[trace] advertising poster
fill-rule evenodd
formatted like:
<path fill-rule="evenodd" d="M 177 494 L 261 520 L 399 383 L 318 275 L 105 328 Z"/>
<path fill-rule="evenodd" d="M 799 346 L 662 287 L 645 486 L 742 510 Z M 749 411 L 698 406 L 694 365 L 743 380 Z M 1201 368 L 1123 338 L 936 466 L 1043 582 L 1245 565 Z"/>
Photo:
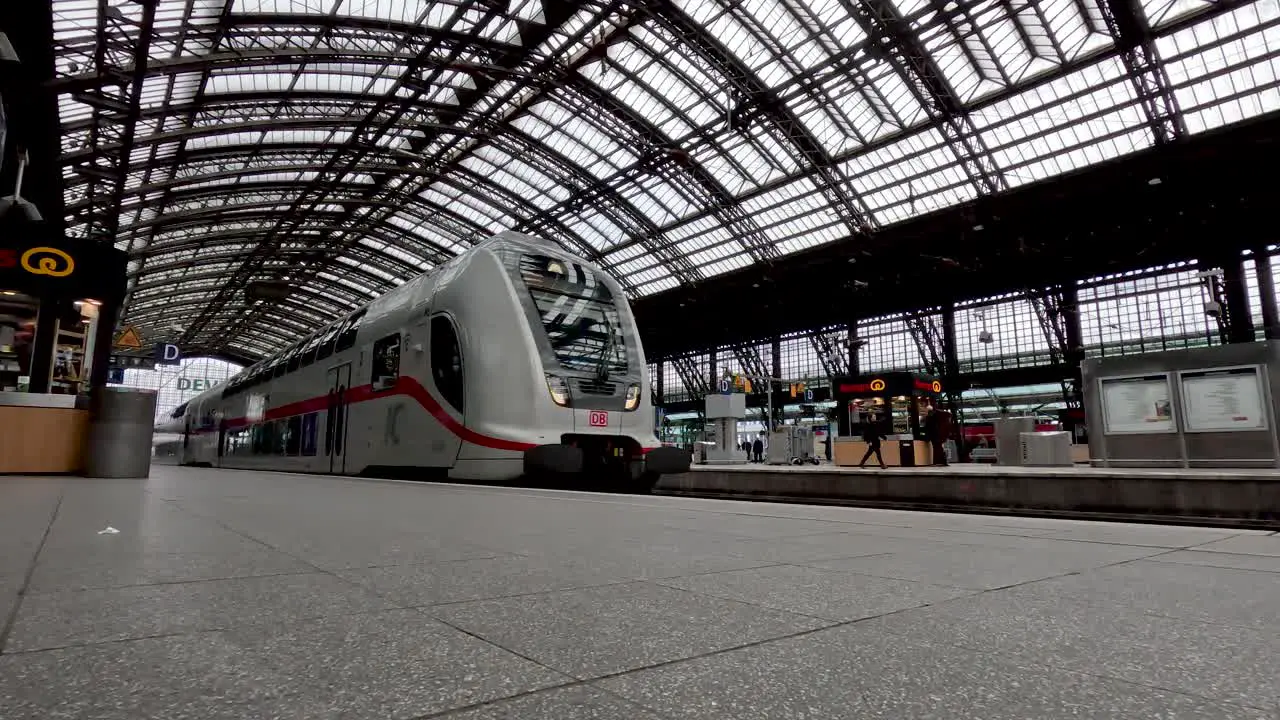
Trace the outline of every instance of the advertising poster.
<path fill-rule="evenodd" d="M 1106 433 L 1150 433 L 1171 432 L 1175 430 L 1168 377 L 1164 375 L 1153 375 L 1140 377 L 1103 379 L 1100 383 L 1105 422 Z"/>
<path fill-rule="evenodd" d="M 1261 430 L 1267 427 L 1260 380 L 1256 367 L 1208 371 L 1184 372 L 1181 376 L 1183 411 L 1188 431 L 1218 431 Z"/>

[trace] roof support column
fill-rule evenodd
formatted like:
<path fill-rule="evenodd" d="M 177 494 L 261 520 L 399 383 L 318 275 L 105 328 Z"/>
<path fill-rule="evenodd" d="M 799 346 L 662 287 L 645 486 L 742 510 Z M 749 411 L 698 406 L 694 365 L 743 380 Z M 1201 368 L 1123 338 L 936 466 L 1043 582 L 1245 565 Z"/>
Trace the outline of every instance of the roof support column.
<path fill-rule="evenodd" d="M 862 343 L 859 339 L 858 332 L 858 320 L 854 318 L 849 320 L 848 325 L 847 343 L 848 359 L 848 374 L 852 376 L 856 376 L 860 374 L 859 351 Z"/>
<path fill-rule="evenodd" d="M 1255 272 L 1259 288 L 1262 319 L 1266 340 L 1275 340 L 1280 339 L 1280 309 L 1277 305 L 1277 299 L 1274 278 L 1271 261 L 1272 258 L 1265 245 L 1255 248 L 1253 254 L 1255 265 Z"/>
<path fill-rule="evenodd" d="M 1224 257 L 1221 264 L 1223 271 L 1223 290 L 1227 320 L 1227 326 L 1224 341 L 1230 343 L 1252 342 L 1255 338 L 1254 329 L 1249 306 L 1242 258 L 1238 254 L 1233 252 Z"/>

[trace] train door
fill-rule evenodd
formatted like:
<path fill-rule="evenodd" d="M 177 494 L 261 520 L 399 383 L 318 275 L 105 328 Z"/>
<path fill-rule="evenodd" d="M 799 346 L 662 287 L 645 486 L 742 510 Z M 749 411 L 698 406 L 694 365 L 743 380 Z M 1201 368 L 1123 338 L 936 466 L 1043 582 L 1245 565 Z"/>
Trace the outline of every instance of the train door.
<path fill-rule="evenodd" d="M 428 346 L 427 358 L 429 365 L 430 391 L 442 407 L 447 416 L 457 420 L 448 426 L 442 423 L 433 428 L 432 444 L 434 463 L 441 467 L 453 467 L 456 463 L 462 444 L 462 428 L 466 425 L 465 390 L 462 350 L 459 335 L 451 317 L 446 314 L 437 314 L 429 318 Z"/>
<path fill-rule="evenodd" d="M 345 473 L 348 407 L 348 392 L 351 382 L 351 364 L 347 363 L 328 369 L 328 401 L 325 430 L 325 451 L 329 459 L 329 472 L 334 473 Z"/>

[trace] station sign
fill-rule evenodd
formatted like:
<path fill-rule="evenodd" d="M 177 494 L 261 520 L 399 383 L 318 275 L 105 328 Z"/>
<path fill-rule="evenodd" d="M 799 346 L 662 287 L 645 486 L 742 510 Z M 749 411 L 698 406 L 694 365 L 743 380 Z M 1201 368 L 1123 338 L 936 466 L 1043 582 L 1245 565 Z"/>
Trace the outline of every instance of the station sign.
<path fill-rule="evenodd" d="M 176 389 L 185 392 L 202 392 L 213 388 L 217 384 L 206 378 L 189 378 L 181 377 L 176 380 Z"/>
<path fill-rule="evenodd" d="M 181 364 L 182 355 L 178 346 L 170 343 L 163 343 L 155 346 L 154 353 L 154 360 L 157 365 L 175 366 Z"/>
<path fill-rule="evenodd" d="M 837 394 L 845 396 L 893 396 L 919 394 L 939 394 L 943 391 L 941 382 L 928 376 L 902 372 L 894 372 L 881 375 L 836 379 L 833 387 Z"/>

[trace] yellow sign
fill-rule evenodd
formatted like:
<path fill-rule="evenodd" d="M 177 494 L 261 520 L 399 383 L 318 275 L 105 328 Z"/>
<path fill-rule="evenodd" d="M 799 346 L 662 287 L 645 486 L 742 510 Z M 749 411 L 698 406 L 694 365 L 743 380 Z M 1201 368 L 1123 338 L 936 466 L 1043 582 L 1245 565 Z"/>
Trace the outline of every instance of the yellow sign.
<path fill-rule="evenodd" d="M 872 380 L 870 384 L 870 389 L 874 392 L 879 392 L 885 390 L 885 382 L 881 379 L 876 378 Z"/>
<path fill-rule="evenodd" d="M 114 340 L 114 347 L 118 349 L 124 349 L 137 350 L 141 349 L 142 345 L 140 337 L 135 327 L 129 326 Z"/>
<path fill-rule="evenodd" d="M 47 275 L 53 277 L 66 277 L 74 271 L 75 264 L 70 255 L 63 251 L 52 247 L 35 247 L 24 252 L 20 261 L 22 267 L 28 272 L 38 275 Z"/>
<path fill-rule="evenodd" d="M 933 392 L 937 393 L 941 393 L 942 387 L 940 381 L 935 380 L 932 384 L 932 388 Z"/>

